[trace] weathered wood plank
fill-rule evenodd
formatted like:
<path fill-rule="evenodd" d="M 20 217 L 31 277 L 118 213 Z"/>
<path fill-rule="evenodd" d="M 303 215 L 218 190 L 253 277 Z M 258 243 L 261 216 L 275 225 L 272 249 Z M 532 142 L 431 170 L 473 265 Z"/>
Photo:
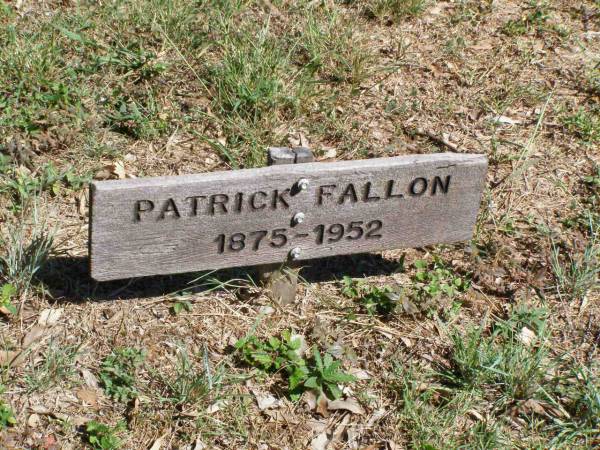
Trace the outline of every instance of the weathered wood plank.
<path fill-rule="evenodd" d="M 460 241 L 470 239 L 477 215 L 487 167 L 487 157 L 480 155 L 441 153 L 437 154 L 336 162 L 277 165 L 263 168 L 178 176 L 93 182 L 91 187 L 90 258 L 92 277 L 99 281 L 141 276 L 274 263 L 282 263 L 294 248 L 299 249 L 298 261 L 327 256 Z M 304 213 L 304 219 L 300 224 L 292 220 L 297 213 Z"/>

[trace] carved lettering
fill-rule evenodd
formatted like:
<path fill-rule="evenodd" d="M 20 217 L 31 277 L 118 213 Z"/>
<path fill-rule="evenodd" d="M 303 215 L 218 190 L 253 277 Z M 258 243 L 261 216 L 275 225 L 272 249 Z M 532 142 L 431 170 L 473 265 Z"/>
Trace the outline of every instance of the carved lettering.
<path fill-rule="evenodd" d="M 253 193 L 250 198 L 250 203 L 251 209 L 256 210 L 261 210 L 265 208 L 267 206 L 266 203 L 258 204 L 257 203 L 257 197 L 260 195 L 263 199 L 267 197 L 266 193 L 262 191 L 258 191 L 258 192 Z"/>
<path fill-rule="evenodd" d="M 135 202 L 135 221 L 141 221 L 141 213 L 150 212 L 154 209 L 154 204 L 152 201 L 148 200 L 139 200 Z"/>
<path fill-rule="evenodd" d="M 445 194 L 447 194 L 451 178 L 451 175 L 447 175 L 445 179 L 445 184 L 439 176 L 435 176 L 432 187 L 431 192 L 432 195 L 435 195 L 437 191 L 437 187 L 439 186 L 441 191 Z"/>
<path fill-rule="evenodd" d="M 333 194 L 332 193 L 325 190 L 327 188 L 331 188 L 332 190 L 336 188 L 336 184 L 331 184 L 327 185 L 323 185 L 319 186 L 318 191 L 318 195 L 317 204 L 322 206 L 323 202 L 323 197 L 329 197 Z"/>
<path fill-rule="evenodd" d="M 285 209 L 289 208 L 289 205 L 285 199 L 284 196 L 289 194 L 290 193 L 290 189 L 286 189 L 281 192 L 280 194 L 278 190 L 273 190 L 272 201 L 272 209 L 277 209 L 279 203 L 281 203 Z"/>
<path fill-rule="evenodd" d="M 358 200 L 358 197 L 354 185 L 350 182 L 342 194 L 339 199 L 339 204 L 344 204 L 347 196 L 348 197 L 349 197 L 351 202 L 355 204 Z"/>
<path fill-rule="evenodd" d="M 206 196 L 200 195 L 198 196 L 194 196 L 186 197 L 185 200 L 191 200 L 191 206 L 192 204 L 191 212 L 190 216 L 197 216 L 198 212 L 198 204 L 200 199 L 206 199 Z"/>
<path fill-rule="evenodd" d="M 401 193 L 393 194 L 395 181 L 390 179 L 387 183 L 386 190 L 386 199 L 393 198 L 403 198 L 403 194 Z"/>
<path fill-rule="evenodd" d="M 215 215 L 215 205 L 219 205 L 223 214 L 228 212 L 226 205 L 229 200 L 229 196 L 225 194 L 214 194 L 210 196 L 209 203 L 209 210 L 210 214 Z"/>
<path fill-rule="evenodd" d="M 410 194 L 414 196 L 419 196 L 423 194 L 427 190 L 428 182 L 426 178 L 419 177 L 414 180 L 410 183 L 409 190 Z"/>
<path fill-rule="evenodd" d="M 378 195 L 371 196 L 371 192 L 372 184 L 370 181 L 365 184 L 363 200 L 364 202 L 377 201 L 381 199 Z"/>
<path fill-rule="evenodd" d="M 236 192 L 235 199 L 234 210 L 239 213 L 242 211 L 242 204 L 244 193 L 242 192 L 238 192 L 237 194 Z"/>
<path fill-rule="evenodd" d="M 168 198 L 164 203 L 159 216 L 157 220 L 163 220 L 167 215 L 171 215 L 175 218 L 180 218 L 180 214 L 173 198 Z"/>

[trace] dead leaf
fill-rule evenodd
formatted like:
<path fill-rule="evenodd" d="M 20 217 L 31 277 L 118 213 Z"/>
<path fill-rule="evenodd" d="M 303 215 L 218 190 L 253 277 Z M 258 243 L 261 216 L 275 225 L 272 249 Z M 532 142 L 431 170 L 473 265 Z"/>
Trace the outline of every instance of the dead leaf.
<path fill-rule="evenodd" d="M 344 410 L 352 412 L 354 414 L 360 415 L 364 415 L 365 413 L 364 409 L 361 406 L 356 399 L 351 398 L 344 400 L 335 400 L 329 402 L 327 408 L 332 411 L 339 410 Z"/>
<path fill-rule="evenodd" d="M 523 327 L 519 334 L 517 335 L 517 339 L 522 343 L 525 345 L 529 346 L 533 343 L 534 343 L 537 337 L 535 332 L 527 327 Z"/>
<path fill-rule="evenodd" d="M 34 413 L 30 415 L 27 421 L 27 425 L 31 428 L 37 428 L 40 424 L 40 416 L 37 414 Z"/>
<path fill-rule="evenodd" d="M 412 348 L 414 344 L 413 343 L 408 337 L 400 336 L 401 341 L 402 341 L 407 348 Z"/>
<path fill-rule="evenodd" d="M 323 152 L 322 159 L 331 159 L 336 157 L 337 155 L 337 151 L 335 148 L 331 147 L 322 147 Z"/>
<path fill-rule="evenodd" d="M 227 405 L 227 401 L 223 400 L 218 400 L 208 407 L 206 411 L 208 414 L 212 414 L 219 411 Z"/>
<path fill-rule="evenodd" d="M 519 407 L 521 413 L 528 415 L 530 415 L 534 413 L 540 415 L 545 415 L 546 412 L 541 402 L 537 400 L 533 399 L 529 399 L 526 401 L 521 403 Z"/>
<path fill-rule="evenodd" d="M 97 379 L 93 374 L 92 372 L 86 369 L 81 369 L 81 374 L 84 379 L 87 386 L 93 388 L 98 388 L 99 384 Z"/>
<path fill-rule="evenodd" d="M 315 437 L 311 442 L 311 450 L 325 450 L 329 444 L 329 440 L 326 433 L 324 432 Z"/>
<path fill-rule="evenodd" d="M 19 351 L 0 351 L 0 365 L 4 366 L 11 365 L 12 361 L 22 352 Z"/>
<path fill-rule="evenodd" d="M 192 450 L 203 450 L 207 448 L 207 446 L 201 441 L 200 437 L 198 437 L 195 442 L 194 449 Z"/>
<path fill-rule="evenodd" d="M 56 438 L 53 434 L 49 434 L 51 435 L 48 435 L 43 438 L 43 442 L 37 447 L 38 449 L 47 450 L 56 450 L 60 447 L 58 447 L 58 442 Z"/>
<path fill-rule="evenodd" d="M 156 439 L 156 440 L 150 448 L 149 450 L 159 450 L 161 449 L 166 435 L 164 435 Z"/>
<path fill-rule="evenodd" d="M 302 396 L 302 398 L 308 407 L 311 411 L 315 409 L 317 405 L 317 397 L 314 391 L 305 391 Z"/>
<path fill-rule="evenodd" d="M 280 401 L 272 395 L 263 393 L 257 390 L 252 390 L 252 394 L 253 393 L 257 402 L 258 408 L 262 411 L 267 409 L 276 408 L 280 406 Z"/>
<path fill-rule="evenodd" d="M 365 370 L 357 368 L 352 368 L 347 371 L 352 375 L 358 380 L 367 380 L 371 378 L 371 376 L 369 372 Z"/>
<path fill-rule="evenodd" d="M 307 138 L 303 133 L 299 133 L 299 139 L 300 147 L 309 148 L 309 142 Z"/>
<path fill-rule="evenodd" d="M 44 309 L 40 314 L 38 320 L 38 324 L 41 326 L 50 327 L 56 325 L 62 314 L 64 308 L 60 308 L 54 309 L 50 308 L 48 309 Z"/>
<path fill-rule="evenodd" d="M 405 296 L 402 299 L 402 307 L 405 313 L 409 314 L 414 315 L 419 313 L 419 310 L 414 303 Z"/>
<path fill-rule="evenodd" d="M 97 406 L 97 394 L 95 390 L 87 388 L 81 388 L 76 391 L 76 395 L 79 400 L 91 406 Z"/>
<path fill-rule="evenodd" d="M 327 397 L 323 394 L 321 394 L 317 399 L 315 410 L 317 413 L 324 417 L 328 417 L 329 416 L 329 412 L 327 407 L 328 403 L 328 401 Z"/>
<path fill-rule="evenodd" d="M 29 347 L 38 341 L 47 334 L 48 329 L 44 326 L 35 326 L 24 336 L 22 343 L 22 347 L 25 349 Z"/>
<path fill-rule="evenodd" d="M 318 434 L 322 433 L 326 431 L 328 427 L 328 422 L 325 420 L 318 420 L 310 419 L 305 422 L 305 424 L 313 433 Z"/>
<path fill-rule="evenodd" d="M 513 119 L 509 117 L 501 115 L 492 118 L 491 121 L 492 123 L 499 124 L 513 125 L 522 123 L 521 122 L 521 121 Z"/>
<path fill-rule="evenodd" d="M 76 198 L 76 202 L 78 215 L 82 218 L 84 218 L 87 216 L 89 200 L 88 202 L 88 195 L 89 191 L 86 189 L 82 189 L 84 190 L 81 190 Z"/>
<path fill-rule="evenodd" d="M 127 175 L 126 169 L 123 161 L 115 161 L 107 164 L 94 175 L 94 179 L 98 180 L 117 179 L 126 179 Z"/>

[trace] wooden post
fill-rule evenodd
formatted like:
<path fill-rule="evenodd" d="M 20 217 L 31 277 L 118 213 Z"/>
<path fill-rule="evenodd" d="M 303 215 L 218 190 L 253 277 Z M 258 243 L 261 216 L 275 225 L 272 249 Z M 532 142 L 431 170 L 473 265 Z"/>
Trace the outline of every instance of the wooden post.
<path fill-rule="evenodd" d="M 297 288 L 298 274 L 300 269 L 297 264 L 290 261 L 286 261 L 281 264 L 260 266 L 258 269 L 259 278 L 264 287 L 268 290 L 268 295 L 282 306 L 292 303 L 295 299 Z M 296 164 L 310 162 L 314 162 L 314 155 L 310 149 L 303 147 L 290 148 L 284 147 L 272 147 L 268 149 L 268 165 Z"/>

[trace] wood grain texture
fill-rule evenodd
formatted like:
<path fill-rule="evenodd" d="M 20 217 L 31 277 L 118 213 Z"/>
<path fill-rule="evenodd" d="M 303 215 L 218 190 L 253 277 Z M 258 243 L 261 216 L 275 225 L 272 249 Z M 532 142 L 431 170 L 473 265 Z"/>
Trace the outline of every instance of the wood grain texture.
<path fill-rule="evenodd" d="M 327 256 L 462 241 L 471 238 L 485 181 L 487 158 L 481 155 L 442 153 L 343 162 L 278 165 L 263 168 L 168 177 L 93 182 L 91 186 L 90 259 L 92 277 L 100 281 L 133 277 L 284 262 L 294 246 L 301 249 L 299 261 Z M 229 249 L 231 235 L 245 235 L 245 248 L 236 251 Z M 344 226 L 343 238 L 334 242 L 338 235 L 326 232 L 333 223 Z M 376 220 L 383 226 L 368 239 L 366 224 Z M 362 221 L 362 237 L 354 239 L 361 232 L 350 231 L 350 223 Z M 250 235 L 256 236 L 267 232 L 256 251 Z M 292 219 L 297 212 L 303 212 L 306 218 L 302 223 L 294 225 Z M 308 188 L 302 192 L 296 187 L 299 179 L 308 180 Z M 282 238 L 273 232 L 283 228 L 288 241 L 281 245 Z M 319 233 L 315 229 L 321 224 L 325 230 L 322 243 L 318 243 Z M 224 251 L 219 254 L 219 235 L 223 235 Z"/>

